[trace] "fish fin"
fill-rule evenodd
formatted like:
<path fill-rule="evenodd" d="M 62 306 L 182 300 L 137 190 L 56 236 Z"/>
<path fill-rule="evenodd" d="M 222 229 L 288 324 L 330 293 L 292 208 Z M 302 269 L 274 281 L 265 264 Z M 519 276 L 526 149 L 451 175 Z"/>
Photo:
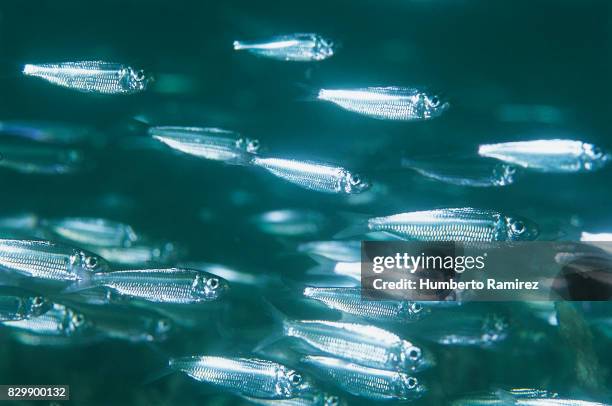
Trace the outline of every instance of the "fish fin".
<path fill-rule="evenodd" d="M 296 101 L 301 102 L 311 102 L 318 101 L 319 90 L 310 85 L 303 83 L 296 83 L 296 87 L 300 94 L 295 99 Z"/>
<path fill-rule="evenodd" d="M 79 280 L 75 281 L 59 293 L 63 294 L 67 294 L 81 291 L 89 289 L 94 287 L 93 279 L 93 275 L 87 272 L 78 272 Z"/>
<path fill-rule="evenodd" d="M 283 333 L 283 324 L 288 317 L 265 298 L 262 300 L 266 311 L 271 317 L 273 321 L 274 326 L 273 330 L 274 332 L 269 335 L 258 343 L 253 349 L 254 352 L 258 352 L 281 340 L 285 337 Z"/>
<path fill-rule="evenodd" d="M 500 401 L 502 401 L 503 405 L 517 405 L 518 403 L 516 397 L 514 396 L 510 392 L 505 390 L 500 389 L 495 391 L 495 395 L 497 396 Z"/>
<path fill-rule="evenodd" d="M 146 376 L 142 382 L 143 387 L 144 386 L 152 384 L 157 381 L 161 379 L 174 373 L 175 371 L 168 366 L 167 366 L 162 369 L 158 371 L 153 372 Z"/>

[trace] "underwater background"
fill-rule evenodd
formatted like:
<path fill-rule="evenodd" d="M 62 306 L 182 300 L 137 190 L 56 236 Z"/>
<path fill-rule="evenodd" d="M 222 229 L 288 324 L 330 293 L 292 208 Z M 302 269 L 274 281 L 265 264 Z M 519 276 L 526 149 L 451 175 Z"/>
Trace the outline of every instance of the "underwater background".
<path fill-rule="evenodd" d="M 95 128 L 97 138 L 81 146 L 89 169 L 67 176 L 24 174 L 0 167 L 1 215 L 30 212 L 42 217 L 89 216 L 123 221 L 156 240 L 172 241 L 178 251 L 177 262 L 202 261 L 222 264 L 263 277 L 278 277 L 282 282 L 269 289 L 235 288 L 223 303 L 199 307 L 184 317 L 190 321 L 161 343 L 137 344 L 109 340 L 89 346 L 56 348 L 21 345 L 0 331 L 0 384 L 69 384 L 71 400 L 60 404 L 97 405 L 234 405 L 244 401 L 177 373 L 150 381 L 150 377 L 163 370 L 170 356 L 197 354 L 247 354 L 274 324 L 262 299 L 266 297 L 294 317 L 317 318 L 323 313 L 295 299 L 295 285 L 314 262 L 294 249 L 300 242 L 331 239 L 351 221 L 351 216 L 379 215 L 443 207 L 486 207 L 528 216 L 543 228 L 542 238 L 577 239 L 581 230 L 604 232 L 612 229 L 610 167 L 587 174 L 530 174 L 511 186 L 491 189 L 467 188 L 437 183 L 400 166 L 401 157 L 460 155 L 473 152 L 480 143 L 540 138 L 573 138 L 611 149 L 610 125 L 612 81 L 612 3 L 607 1 L 565 1 L 380 0 L 284 2 L 262 1 L 107 1 L 100 2 L 4 1 L 0 6 L 0 120 L 65 122 Z M 421 377 L 429 392 L 413 404 L 440 405 L 461 396 L 494 388 L 529 387 L 552 390 L 577 399 L 610 399 L 610 336 L 589 327 L 580 314 L 581 305 L 562 305 L 566 322 L 554 327 L 535 319 L 528 308 L 519 302 L 474 304 L 508 314 L 512 322 L 509 338 L 491 348 L 430 345 L 438 363 Z M 374 188 L 366 197 L 321 194 L 299 188 L 254 169 L 209 162 L 161 148 L 147 137 L 144 122 L 156 125 L 194 125 L 232 129 L 261 142 L 263 149 L 282 157 L 328 161 L 359 170 L 371 180 Z M 312 91 L 321 87 L 343 87 L 424 85 L 444 92 L 452 106 L 444 116 L 425 122 L 386 122 L 352 114 L 327 103 L 309 101 Z M 19 75 L 24 63 L 99 59 L 144 66 L 157 80 L 142 94 L 113 97 L 78 93 Z M 342 44 L 332 59 L 310 64 L 285 63 L 234 52 L 231 41 L 240 38 L 261 38 L 291 32 L 318 32 Z M 284 209 L 312 211 L 304 236 L 288 237 L 263 232 L 255 225 L 258 214 Z M 396 331 L 409 339 L 411 324 Z M 350 404 L 373 404 L 371 400 L 350 399 Z"/>

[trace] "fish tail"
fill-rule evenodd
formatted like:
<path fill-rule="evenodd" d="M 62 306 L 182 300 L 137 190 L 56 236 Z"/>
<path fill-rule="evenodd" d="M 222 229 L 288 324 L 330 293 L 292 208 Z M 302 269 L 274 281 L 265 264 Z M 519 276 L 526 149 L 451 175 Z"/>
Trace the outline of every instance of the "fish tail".
<path fill-rule="evenodd" d="M 253 352 L 260 352 L 264 349 L 277 342 L 284 338 L 284 325 L 288 317 L 284 314 L 270 302 L 264 298 L 263 300 L 264 306 L 267 312 L 271 317 L 273 321 L 274 327 L 271 334 L 262 340 L 254 347 Z"/>
<path fill-rule="evenodd" d="M 161 379 L 174 373 L 175 371 L 176 370 L 172 369 L 170 365 L 169 365 L 164 368 L 160 370 L 153 372 L 146 376 L 142 383 L 144 385 L 148 385 L 153 383 Z"/>
<path fill-rule="evenodd" d="M 298 96 L 294 99 L 299 102 L 311 102 L 319 100 L 319 90 L 310 85 L 303 83 L 296 83 L 296 87 L 298 92 Z"/>
<path fill-rule="evenodd" d="M 339 232 L 332 237 L 335 239 L 344 239 L 351 238 L 357 236 L 362 236 L 370 231 L 368 227 L 368 222 L 369 216 L 363 214 L 351 213 L 340 213 L 341 217 L 345 218 L 349 222 L 349 226 Z"/>
<path fill-rule="evenodd" d="M 94 287 L 94 278 L 92 274 L 85 271 L 77 271 L 77 275 L 79 279 L 75 281 L 61 292 L 63 294 L 67 294 L 81 291 L 89 289 Z"/>

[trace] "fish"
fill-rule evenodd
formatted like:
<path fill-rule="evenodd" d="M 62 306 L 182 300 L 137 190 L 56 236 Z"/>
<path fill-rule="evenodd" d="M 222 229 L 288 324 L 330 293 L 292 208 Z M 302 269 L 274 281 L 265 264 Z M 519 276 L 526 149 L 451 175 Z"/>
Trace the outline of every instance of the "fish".
<path fill-rule="evenodd" d="M 181 371 L 198 381 L 207 383 L 236 394 L 263 399 L 290 399 L 313 391 L 313 385 L 310 379 L 299 372 L 277 363 L 271 361 L 254 358 L 240 358 L 209 356 L 186 356 L 188 357 L 173 358 L 169 360 L 169 369 L 177 371 Z"/>
<path fill-rule="evenodd" d="M 536 389 L 518 388 L 520 389 L 503 390 L 482 394 L 478 394 L 456 400 L 450 403 L 453 406 L 534 406 L 605 406 L 610 404 L 575 399 L 561 398 L 557 393 Z"/>
<path fill-rule="evenodd" d="M 320 61 L 329 58 L 334 55 L 335 50 L 333 42 L 315 33 L 298 33 L 294 34 L 277 36 L 268 39 L 255 41 L 243 41 L 237 40 L 233 42 L 233 50 L 240 51 L 244 50 L 255 55 L 277 60 L 303 62 Z"/>
<path fill-rule="evenodd" d="M 478 147 L 478 152 L 480 156 L 492 158 L 530 170 L 547 173 L 566 173 L 595 171 L 605 166 L 611 160 L 612 156 L 593 144 L 587 143 L 581 141 L 561 139 L 539 140 L 511 142 L 492 144 L 483 144 Z"/>
<path fill-rule="evenodd" d="M 98 246 L 92 245 L 84 247 L 106 259 L 110 263 L 125 266 L 144 266 L 152 264 L 168 264 L 173 262 L 177 256 L 178 250 L 176 246 L 171 242 L 160 243 L 154 242 L 146 242 L 143 240 L 126 247 L 116 246 Z"/>
<path fill-rule="evenodd" d="M 355 396 L 376 400 L 413 400 L 422 396 L 426 390 L 425 386 L 419 383 L 416 377 L 410 376 L 402 372 L 381 370 L 367 367 L 331 357 L 307 355 L 302 359 L 303 363 L 316 368 L 320 376 L 345 391 Z"/>
<path fill-rule="evenodd" d="M 66 245 L 43 240 L 22 240 L 0 239 L 0 273 L 5 272 L 21 276 L 43 280 L 61 282 L 73 282 L 97 272 L 104 272 L 109 270 L 109 265 L 103 258 L 90 252 Z"/>
<path fill-rule="evenodd" d="M 418 323 L 418 328 L 414 329 L 413 334 L 421 339 L 447 346 L 472 346 L 486 348 L 490 347 L 507 339 L 510 333 L 510 321 L 504 314 L 493 312 L 477 312 L 473 311 L 469 312 L 466 309 L 461 311 L 453 311 L 439 312 L 436 318 L 425 319 Z"/>
<path fill-rule="evenodd" d="M 88 319 L 99 333 L 105 337 L 134 343 L 151 342 L 161 342 L 167 339 L 172 332 L 174 327 L 171 320 L 153 311 L 141 309 L 131 306 L 91 306 L 83 307 L 82 305 L 77 307 Z"/>
<path fill-rule="evenodd" d="M 66 306 L 60 304 L 54 303 L 48 311 L 39 316 L 21 320 L 13 321 L 5 321 L 0 323 L 0 327 L 6 327 L 19 332 L 23 332 L 35 335 L 45 336 L 68 337 L 87 334 L 92 332 L 93 328 L 90 322 L 86 319 L 84 315 Z"/>
<path fill-rule="evenodd" d="M 89 159 L 82 150 L 75 148 L 63 146 L 30 142 L 8 143 L 4 142 L 0 144 L 0 167 L 9 169 L 20 173 L 29 174 L 55 175 L 76 173 L 91 168 L 96 163 Z"/>
<path fill-rule="evenodd" d="M 382 328 L 364 324 L 337 322 L 318 320 L 291 320 L 284 317 L 280 322 L 282 329 L 282 336 L 297 339 L 306 344 L 311 348 L 333 357 L 343 359 L 360 365 L 378 369 L 406 372 L 412 372 L 421 371 L 433 365 L 432 357 L 420 347 Z"/>
<path fill-rule="evenodd" d="M 0 286 L 0 321 L 13 321 L 22 320 L 42 315 L 51 308 L 51 302 L 41 295 L 18 288 L 10 287 Z"/>
<path fill-rule="evenodd" d="M 537 225 L 526 218 L 508 215 L 492 210 L 486 210 L 474 208 L 448 208 L 404 213 L 383 217 L 368 218 L 366 228 L 369 231 L 383 232 L 404 240 L 431 241 L 488 242 L 499 241 L 526 241 L 536 239 L 539 233 Z M 340 235 L 351 232 L 350 229 Z"/>
<path fill-rule="evenodd" d="M 442 96 L 422 88 L 408 87 L 391 87 L 373 87 L 350 89 L 320 89 L 316 98 L 319 100 L 331 102 L 346 110 L 380 120 L 413 121 L 422 121 L 432 119 L 440 116 L 449 109 L 450 105 Z"/>
<path fill-rule="evenodd" d="M 49 239 L 60 239 L 78 246 L 121 247 L 128 247 L 138 241 L 139 237 L 130 225 L 102 218 L 84 217 L 67 217 L 56 219 L 42 219 L 41 226 L 45 231 Z"/>
<path fill-rule="evenodd" d="M 425 177 L 437 181 L 458 186 L 477 187 L 499 187 L 513 184 L 518 176 L 517 167 L 503 163 L 478 162 L 463 160 L 447 160 L 443 162 L 430 162 L 423 160 L 408 159 L 404 158 L 401 163 L 402 167 L 409 168 L 415 171 Z"/>
<path fill-rule="evenodd" d="M 22 212 L 0 217 L 0 235 L 6 238 L 13 238 L 17 239 L 24 238 L 36 238 L 41 237 L 39 229 L 39 218 L 36 214 L 28 212 Z"/>
<path fill-rule="evenodd" d="M 316 256 L 326 258 L 332 261 L 343 262 L 354 262 L 361 261 L 361 241 L 330 241 L 313 241 L 299 244 L 296 251 L 312 256 Z"/>
<path fill-rule="evenodd" d="M 206 159 L 211 160 L 224 162 L 228 164 L 245 165 L 249 163 L 253 154 L 256 154 L 260 146 L 259 140 L 246 138 L 235 132 L 217 128 L 186 127 L 168 126 L 160 126 L 156 127 L 151 127 L 148 131 L 149 135 L 171 148 L 187 154 Z"/>
<path fill-rule="evenodd" d="M 264 233 L 273 235 L 289 237 L 295 237 L 318 234 L 325 226 L 326 220 L 322 213 L 311 210 L 287 209 L 282 209 L 278 210 L 274 210 L 262 213 L 252 216 L 249 220 L 258 230 Z"/>
<path fill-rule="evenodd" d="M 118 63 L 99 61 L 79 61 L 75 62 L 46 63 L 42 64 L 25 64 L 22 71 L 25 76 L 37 77 L 59 86 L 86 93 L 111 94 L 133 94 L 146 90 L 152 79 L 142 70 Z"/>
<path fill-rule="evenodd" d="M 319 263 L 319 265 L 308 270 L 307 273 L 310 275 L 336 275 L 336 276 L 350 279 L 356 282 L 361 282 L 361 262 L 336 262 L 323 258 L 312 258 Z"/>
<path fill-rule="evenodd" d="M 289 182 L 306 189 L 325 193 L 336 194 L 355 194 L 360 193 L 366 190 L 370 187 L 370 183 L 359 175 L 339 166 L 309 161 L 301 161 L 297 160 L 255 156 L 252 161 L 252 164 L 265 169 L 274 175 Z"/>
<path fill-rule="evenodd" d="M 245 396 L 242 396 L 242 398 L 254 405 L 267 406 L 347 406 L 348 404 L 346 400 L 336 395 L 330 394 L 326 392 L 317 391 L 314 391 L 289 399 L 262 399 Z"/>
<path fill-rule="evenodd" d="M 341 287 L 314 287 L 310 286 L 303 289 L 304 296 L 322 303 L 329 308 L 363 319 L 384 322 L 407 323 L 415 321 L 427 314 L 428 310 L 420 302 L 381 300 L 372 301 L 368 300 L 362 300 L 361 288 Z"/>
<path fill-rule="evenodd" d="M 189 304 L 214 301 L 224 297 L 228 289 L 228 282 L 219 277 L 206 272 L 189 269 L 173 268 L 165 269 L 146 269 L 113 271 L 105 273 L 92 274 L 67 288 L 64 293 L 78 292 L 82 290 L 105 287 L 121 297 L 139 299 L 151 302 L 161 303 Z"/>
<path fill-rule="evenodd" d="M 580 235 L 580 241 L 585 242 L 612 242 L 612 232 L 594 233 L 583 231 Z"/>
<path fill-rule="evenodd" d="M 68 123 L 45 121 L 0 121 L 0 134 L 33 141 L 40 142 L 69 145 L 94 142 L 99 143 L 104 140 L 104 136 L 93 129 L 85 126 Z"/>

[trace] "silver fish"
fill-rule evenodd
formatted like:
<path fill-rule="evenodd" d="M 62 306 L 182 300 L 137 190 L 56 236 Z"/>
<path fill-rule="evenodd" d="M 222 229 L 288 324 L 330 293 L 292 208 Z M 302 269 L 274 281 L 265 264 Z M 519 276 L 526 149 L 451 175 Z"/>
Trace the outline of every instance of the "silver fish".
<path fill-rule="evenodd" d="M 343 399 L 338 396 L 324 392 L 316 391 L 317 390 L 289 399 L 262 399 L 245 396 L 241 397 L 254 405 L 267 406 L 347 406 L 348 404 L 345 399 Z"/>
<path fill-rule="evenodd" d="M 0 321 L 13 321 L 26 319 L 39 316 L 43 314 L 51 308 L 51 302 L 40 295 L 17 288 L 0 286 Z"/>
<path fill-rule="evenodd" d="M 78 172 L 93 166 L 94 162 L 87 159 L 82 150 L 61 146 L 28 142 L 26 143 L 4 143 L 0 144 L 0 166 L 9 169 L 22 173 L 29 174 L 43 174 L 47 175 L 68 174 Z"/>
<path fill-rule="evenodd" d="M 255 156 L 251 164 L 264 168 L 276 176 L 306 189 L 327 193 L 341 193 L 350 194 L 361 193 L 369 188 L 370 184 L 359 175 L 351 172 L 341 167 L 314 162 L 275 158 L 265 158 Z"/>
<path fill-rule="evenodd" d="M 101 218 L 77 217 L 67 217 L 58 219 L 46 219 L 41 221 L 41 225 L 45 230 L 49 239 L 60 239 L 78 246 L 83 246 L 87 245 L 105 247 L 128 247 L 138 240 L 138 236 L 130 225 Z"/>
<path fill-rule="evenodd" d="M 254 224 L 259 230 L 265 233 L 279 236 L 294 237 L 317 234 L 324 228 L 326 220 L 324 216 L 318 212 L 310 210 L 282 209 L 265 212 L 254 216 L 250 218 L 250 222 Z"/>
<path fill-rule="evenodd" d="M 26 64 L 22 71 L 24 75 L 41 78 L 53 84 L 82 92 L 106 94 L 130 94 L 145 91 L 151 79 L 141 70 L 137 70 L 131 67 L 117 63 L 98 61 L 80 61 L 71 62 L 36 64 Z"/>
<path fill-rule="evenodd" d="M 529 240 L 535 239 L 539 233 L 536 225 L 528 220 L 521 217 L 506 215 L 495 211 L 470 208 L 449 208 L 405 213 L 383 217 L 370 218 L 367 222 L 368 231 L 378 231 L 387 233 L 400 238 L 409 240 L 479 242 Z"/>
<path fill-rule="evenodd" d="M 266 360 L 247 358 L 231 358 L 212 356 L 192 356 L 170 359 L 169 364 L 170 369 L 184 372 L 193 379 L 211 384 L 236 394 L 265 399 L 286 399 L 293 398 L 312 391 L 313 387 L 309 379 L 298 372 L 278 363 Z"/>
<path fill-rule="evenodd" d="M 7 321 L 0 323 L 0 326 L 8 327 L 13 330 L 43 336 L 58 336 L 67 337 L 89 333 L 92 331 L 92 326 L 82 313 L 77 312 L 72 309 L 60 304 L 55 304 L 46 312 L 39 316 L 27 319 L 15 321 Z"/>
<path fill-rule="evenodd" d="M 460 186 L 479 187 L 495 187 L 506 186 L 514 183 L 517 176 L 517 168 L 511 165 L 469 161 L 463 160 L 439 162 L 430 162 L 421 160 L 409 159 L 404 158 L 402 161 L 402 166 L 413 170 L 425 177 L 441 182 Z"/>
<path fill-rule="evenodd" d="M 86 142 L 90 142 L 99 143 L 104 137 L 91 128 L 83 126 L 59 122 L 33 121 L 0 121 L 0 133 L 3 135 L 8 135 L 24 139 L 28 139 L 34 141 L 61 144 L 74 144 Z"/>
<path fill-rule="evenodd" d="M 376 400 L 412 400 L 421 396 L 426 390 L 424 386 L 420 384 L 416 378 L 401 372 L 381 370 L 362 366 L 339 359 L 321 356 L 307 356 L 303 358 L 303 362 L 317 368 L 321 376 L 345 391 L 355 396 Z"/>
<path fill-rule="evenodd" d="M 472 396 L 456 400 L 451 403 L 452 406 L 606 406 L 607 404 L 597 402 L 573 399 L 562 398 L 556 393 L 549 392 L 544 390 L 526 389 L 512 389 L 508 391 L 503 390 L 499 390 L 495 392 Z"/>
<path fill-rule="evenodd" d="M 324 60 L 334 55 L 334 46 L 331 41 L 316 34 L 312 33 L 297 33 L 295 34 L 274 37 L 266 40 L 256 41 L 234 41 L 233 46 L 234 50 L 245 50 L 256 55 L 278 60 L 304 62 Z"/>
<path fill-rule="evenodd" d="M 118 295 L 129 298 L 136 298 L 151 302 L 184 304 L 214 301 L 223 297 L 228 289 L 228 283 L 220 277 L 205 272 L 189 269 L 169 268 L 167 269 L 148 269 L 115 271 L 91 275 L 68 288 L 65 292 L 74 292 L 87 289 L 105 287 Z"/>
<path fill-rule="evenodd" d="M 356 282 L 361 282 L 361 262 L 336 262 L 322 258 L 314 258 L 319 264 L 319 265 L 308 270 L 307 273 L 311 275 L 335 275 L 341 277 L 350 279 Z"/>
<path fill-rule="evenodd" d="M 14 240 L 0 239 L 0 271 L 38 279 L 67 282 L 76 281 L 95 272 L 104 272 L 110 268 L 104 259 L 87 251 L 47 241 L 37 240 Z"/>
<path fill-rule="evenodd" d="M 35 238 L 40 237 L 39 224 L 39 219 L 37 215 L 32 213 L 24 212 L 0 217 L 0 234 L 6 238 Z"/>
<path fill-rule="evenodd" d="M 136 343 L 145 342 L 160 342 L 167 339 L 173 328 L 173 323 L 167 318 L 161 316 L 155 312 L 134 307 L 120 306 L 89 306 L 77 308 L 84 313 L 87 318 L 103 336 L 110 338 Z"/>
<path fill-rule="evenodd" d="M 311 320 L 289 320 L 285 319 L 282 324 L 284 336 L 300 339 L 315 349 L 332 356 L 373 368 L 405 372 L 422 370 L 432 365 L 431 357 L 419 347 L 386 330 L 373 326 L 362 324 Z"/>
<path fill-rule="evenodd" d="M 318 287 L 306 287 L 302 293 L 305 297 L 319 301 L 330 308 L 354 316 L 364 319 L 377 321 L 405 323 L 414 321 L 422 317 L 427 311 L 422 304 L 415 302 L 402 301 L 380 300 L 374 301 L 362 300 L 361 292 L 361 288 Z"/>
<path fill-rule="evenodd" d="M 186 127 L 168 126 L 161 126 L 157 127 L 151 127 L 148 131 L 153 138 L 165 144 L 169 147 L 187 154 L 210 160 L 221 161 L 230 164 L 248 164 L 252 158 L 252 154 L 258 153 L 259 145 L 259 140 L 246 138 L 237 133 L 231 131 L 215 128 Z"/>
<path fill-rule="evenodd" d="M 127 247 L 94 246 L 92 245 L 85 247 L 106 259 L 109 263 L 127 266 L 144 266 L 152 264 L 168 264 L 174 261 L 177 254 L 177 248 L 172 242 L 160 243 L 150 243 L 144 242 L 138 242 Z"/>
<path fill-rule="evenodd" d="M 524 141 L 480 145 L 478 151 L 479 156 L 494 158 L 510 164 L 541 172 L 555 172 L 559 173 L 593 171 L 602 168 L 612 159 L 611 155 L 603 151 L 595 145 L 579 141 L 559 139 Z"/>
<path fill-rule="evenodd" d="M 453 311 L 446 313 L 438 313 L 436 319 L 427 319 L 420 322 L 418 328 L 414 330 L 414 335 L 426 340 L 434 342 L 443 345 L 489 347 L 504 340 L 508 337 L 510 330 L 510 326 L 508 318 L 502 314 L 492 313 L 483 313 L 462 311 L 460 312 Z"/>
<path fill-rule="evenodd" d="M 440 96 L 420 88 L 394 87 L 367 87 L 369 88 L 345 89 L 321 89 L 318 94 L 317 99 L 331 102 L 349 111 L 377 119 L 385 120 L 416 121 L 428 120 L 439 116 L 449 109 L 450 104 Z"/>
<path fill-rule="evenodd" d="M 355 262 L 361 260 L 361 241 L 313 241 L 311 242 L 299 244 L 297 248 L 298 252 L 305 253 L 312 256 L 320 256 L 334 261 L 345 262 Z"/>

